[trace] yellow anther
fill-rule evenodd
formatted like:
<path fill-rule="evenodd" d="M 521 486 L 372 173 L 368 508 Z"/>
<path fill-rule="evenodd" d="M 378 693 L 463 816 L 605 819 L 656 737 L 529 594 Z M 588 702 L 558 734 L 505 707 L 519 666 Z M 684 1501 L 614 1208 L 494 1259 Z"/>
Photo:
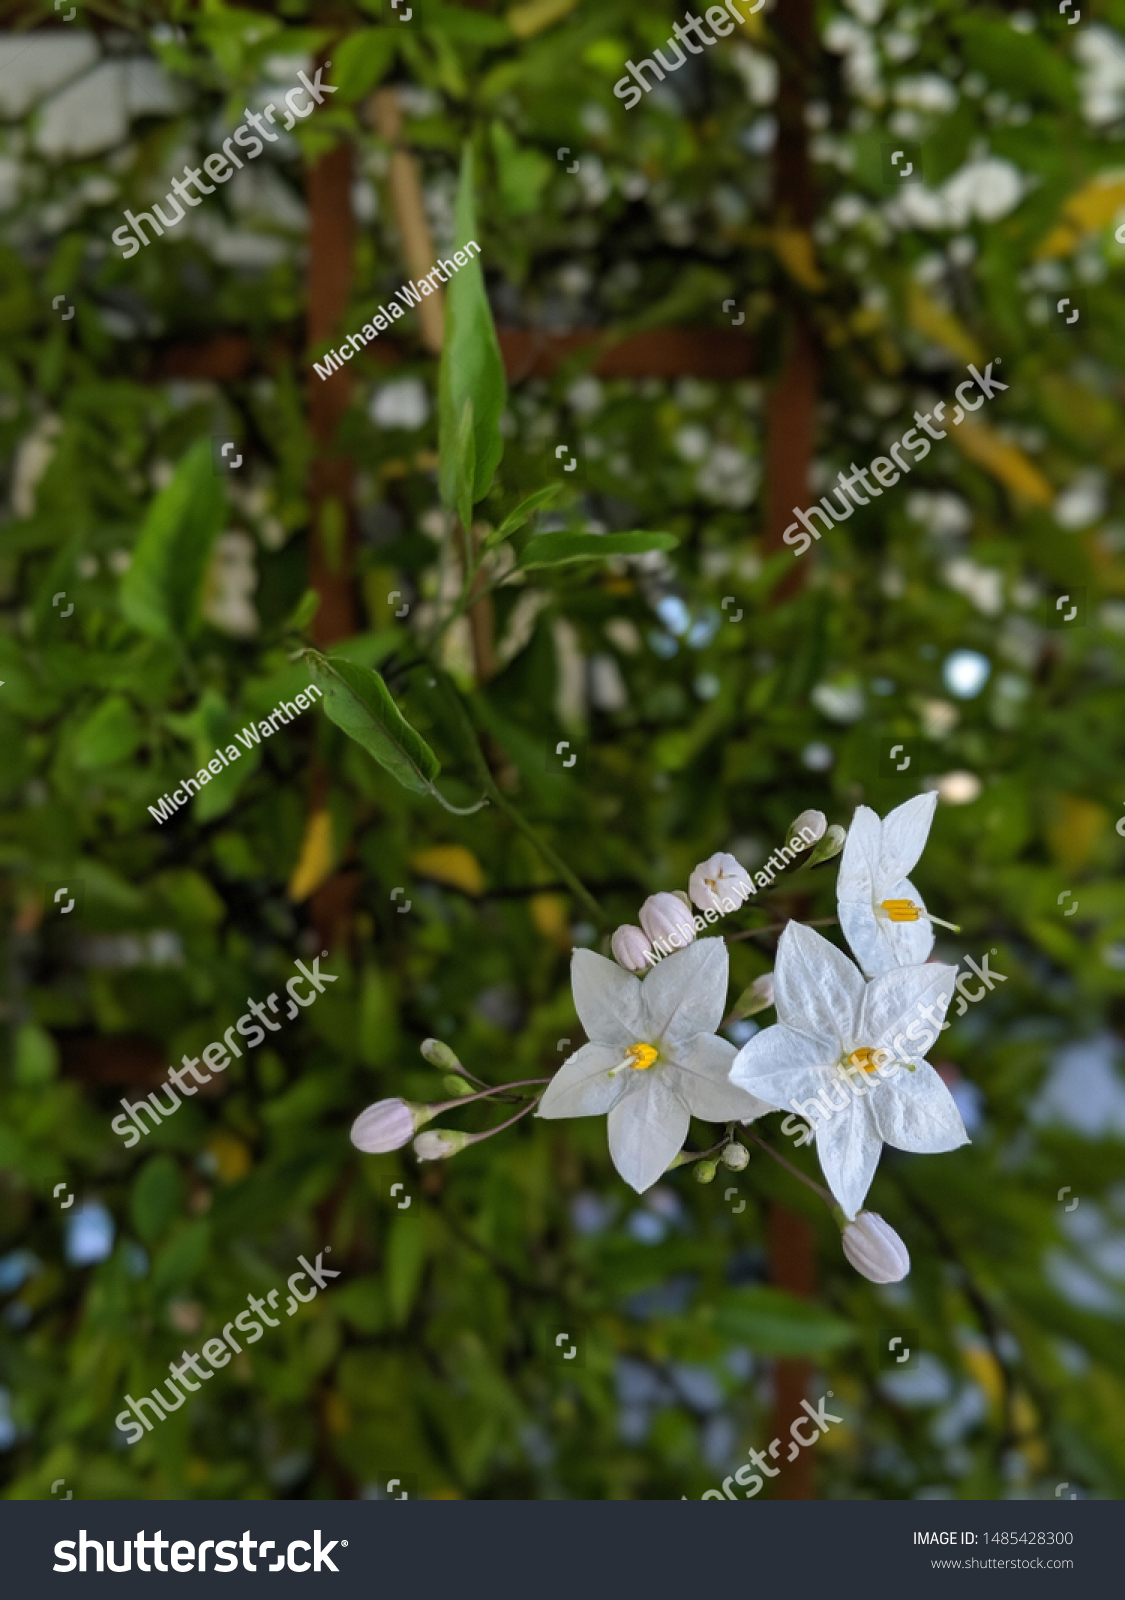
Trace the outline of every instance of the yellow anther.
<path fill-rule="evenodd" d="M 877 1071 L 880 1063 L 874 1059 L 877 1053 L 874 1049 L 867 1047 L 862 1047 L 851 1052 L 847 1059 L 847 1065 L 861 1070 L 866 1073 L 873 1073 Z"/>
<path fill-rule="evenodd" d="M 920 916 L 920 908 L 913 902 L 909 900 L 889 900 L 882 902 L 880 909 L 886 913 L 890 921 L 897 923 L 910 923 L 918 921 Z"/>
<path fill-rule="evenodd" d="M 945 921 L 932 915 L 910 900 L 888 900 L 881 903 L 878 909 L 880 913 L 893 923 L 914 923 L 921 919 L 925 919 L 931 923 L 959 933 L 961 930 L 960 926 Z"/>
<path fill-rule="evenodd" d="M 638 1070 L 645 1070 L 649 1068 L 657 1061 L 658 1051 L 652 1045 L 637 1042 L 629 1048 L 626 1053 L 632 1067 Z"/>

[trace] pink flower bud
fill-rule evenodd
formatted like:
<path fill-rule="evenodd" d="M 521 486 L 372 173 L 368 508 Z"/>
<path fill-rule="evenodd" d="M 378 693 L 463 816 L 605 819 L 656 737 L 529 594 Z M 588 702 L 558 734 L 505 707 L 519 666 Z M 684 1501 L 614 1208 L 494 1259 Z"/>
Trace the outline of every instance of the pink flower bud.
<path fill-rule="evenodd" d="M 654 944 L 659 941 L 674 948 L 683 948 L 695 939 L 695 928 L 690 912 L 676 894 L 663 892 L 649 897 L 642 906 L 639 913 L 639 919 L 645 934 Z"/>
<path fill-rule="evenodd" d="M 630 972 L 637 973 L 647 971 L 652 963 L 647 959 L 652 953 L 652 946 L 640 927 L 632 925 L 623 925 L 616 930 L 612 937 L 611 944 L 612 951 L 617 963 Z"/>
<path fill-rule="evenodd" d="M 689 880 L 690 898 L 700 910 L 727 914 L 732 909 L 737 909 L 754 890 L 751 877 L 734 856 L 728 853 L 716 853 L 695 868 Z"/>
<path fill-rule="evenodd" d="M 861 1211 L 856 1219 L 844 1228 L 842 1238 L 843 1251 L 849 1261 L 858 1272 L 875 1283 L 899 1282 L 910 1271 L 910 1258 L 904 1243 L 895 1231 L 880 1215 L 869 1211 Z"/>
<path fill-rule="evenodd" d="M 420 1124 L 414 1112 L 428 1108 L 415 1107 L 401 1098 L 390 1098 L 373 1104 L 360 1113 L 351 1127 L 350 1139 L 356 1148 L 366 1153 L 387 1153 L 407 1144 Z M 423 1123 L 429 1117 L 421 1117 Z"/>

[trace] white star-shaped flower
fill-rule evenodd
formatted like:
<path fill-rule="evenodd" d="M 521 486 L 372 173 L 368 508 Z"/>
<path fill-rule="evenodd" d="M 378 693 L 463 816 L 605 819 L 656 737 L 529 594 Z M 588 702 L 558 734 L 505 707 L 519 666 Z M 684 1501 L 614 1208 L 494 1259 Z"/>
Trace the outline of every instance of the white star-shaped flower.
<path fill-rule="evenodd" d="M 577 1013 L 590 1041 L 565 1062 L 547 1088 L 537 1114 L 542 1117 L 561 1118 L 607 1114 L 610 1155 L 620 1175 L 639 1193 L 659 1179 L 683 1147 L 692 1115 L 710 1122 L 750 1121 L 772 1108 L 729 1082 L 736 1046 L 716 1035 L 724 1013 L 728 982 L 728 955 L 724 940 L 700 939 L 666 957 L 641 980 L 594 952 L 577 948 L 572 957 L 572 986 Z"/>
<path fill-rule="evenodd" d="M 868 983 L 843 953 L 811 929 L 791 921 L 779 941 L 774 977 L 778 1024 L 759 1032 L 739 1052 L 731 1072 L 732 1082 L 779 1109 L 793 1110 L 814 1124 L 818 1157 L 828 1184 L 848 1219 L 854 1220 L 870 1187 L 884 1142 L 902 1150 L 926 1153 L 946 1152 L 969 1142 L 960 1114 L 940 1076 L 923 1058 L 938 1033 L 953 992 L 956 969 L 937 963 L 897 967 Z"/>
<path fill-rule="evenodd" d="M 838 876 L 837 893 L 840 924 L 851 949 L 868 977 L 875 977 L 896 967 L 925 963 L 934 948 L 933 922 L 918 892 L 907 876 L 919 860 L 927 839 L 938 798 L 935 792 L 916 797 L 893 810 L 882 821 L 870 807 L 858 806 L 845 843 Z"/>

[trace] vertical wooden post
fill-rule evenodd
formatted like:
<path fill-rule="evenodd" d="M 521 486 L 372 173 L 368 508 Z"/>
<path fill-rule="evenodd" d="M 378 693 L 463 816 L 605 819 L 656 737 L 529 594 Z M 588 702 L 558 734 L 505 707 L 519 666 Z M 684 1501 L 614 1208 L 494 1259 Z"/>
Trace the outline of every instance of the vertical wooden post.
<path fill-rule="evenodd" d="M 415 278 L 432 270 L 435 264 L 435 252 L 425 212 L 421 179 L 416 160 L 401 142 L 402 111 L 396 91 L 389 87 L 376 91 L 369 102 L 378 134 L 390 144 L 392 150 L 389 179 L 393 207 L 407 268 Z M 432 353 L 440 355 L 443 339 L 443 296 L 439 286 L 433 295 L 422 299 L 416 308 L 423 346 Z"/>
<path fill-rule="evenodd" d="M 814 437 L 819 360 L 813 327 L 800 293 L 787 281 L 781 290 L 782 366 L 767 411 L 765 512 L 765 548 L 771 552 L 784 548 L 783 531 L 792 521 L 792 507 L 808 505 L 809 471 Z M 816 217 L 816 198 L 808 149 L 805 109 L 808 102 L 816 40 L 813 0 L 785 0 L 772 15 L 780 43 L 780 82 L 772 212 L 774 227 L 809 230 Z M 802 584 L 806 567 L 795 560 L 793 574 L 783 582 L 782 594 Z"/>

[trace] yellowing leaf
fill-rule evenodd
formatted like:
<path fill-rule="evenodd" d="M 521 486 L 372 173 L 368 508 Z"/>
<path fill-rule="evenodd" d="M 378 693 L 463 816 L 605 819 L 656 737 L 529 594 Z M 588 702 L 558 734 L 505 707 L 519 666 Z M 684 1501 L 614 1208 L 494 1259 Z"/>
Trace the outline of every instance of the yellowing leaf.
<path fill-rule="evenodd" d="M 1063 794 L 1054 798 L 1046 836 L 1054 859 L 1067 873 L 1077 873 L 1087 864 L 1108 824 L 1108 815 L 1103 807 L 1080 796 Z"/>
<path fill-rule="evenodd" d="M 996 477 L 1011 493 L 1040 506 L 1052 505 L 1055 492 L 1050 483 L 1028 457 L 1015 445 L 1003 440 L 989 428 L 966 420 L 951 429 L 951 436 L 965 455 Z"/>
<path fill-rule="evenodd" d="M 953 313 L 942 308 L 928 293 L 921 283 L 911 282 L 908 294 L 908 320 L 914 330 L 967 363 L 983 361 L 983 351 Z"/>
<path fill-rule="evenodd" d="M 244 1142 L 233 1134 L 221 1129 L 214 1132 L 207 1141 L 206 1148 L 213 1158 L 221 1181 L 225 1183 L 233 1183 L 245 1176 L 252 1164 L 250 1149 Z"/>
<path fill-rule="evenodd" d="M 530 911 L 533 924 L 538 932 L 562 951 L 569 954 L 573 941 L 567 914 L 565 899 L 559 895 L 543 893 L 532 896 L 530 903 Z"/>
<path fill-rule="evenodd" d="M 328 877 L 332 869 L 332 833 L 329 812 L 325 809 L 312 814 L 308 819 L 299 857 L 290 880 L 287 892 L 291 901 L 298 903 L 309 897 Z"/>
<path fill-rule="evenodd" d="M 527 2 L 510 8 L 506 18 L 509 26 L 518 38 L 525 39 L 531 37 L 565 16 L 577 6 L 579 0 L 527 0 Z"/>
<path fill-rule="evenodd" d="M 1103 173 L 1084 184 L 1062 204 L 1059 221 L 1033 253 L 1037 259 L 1056 257 L 1072 253 L 1081 243 L 1084 236 L 1098 231 L 1112 221 L 1125 203 L 1125 175 Z"/>
<path fill-rule="evenodd" d="M 984 1392 L 993 1408 L 999 1408 L 1003 1394 L 1003 1379 L 996 1359 L 988 1348 L 980 1345 L 971 1345 L 962 1349 L 961 1355 L 963 1363 L 972 1377 Z"/>
<path fill-rule="evenodd" d="M 484 892 L 485 884 L 484 873 L 475 855 L 466 847 L 459 845 L 443 845 L 430 847 L 414 853 L 409 862 L 418 875 L 459 889 L 476 898 Z"/>
<path fill-rule="evenodd" d="M 810 234 L 806 230 L 795 228 L 777 228 L 772 231 L 771 238 L 776 255 L 790 276 L 803 287 L 816 294 L 827 287 L 827 280 L 817 267 L 813 242 Z"/>

